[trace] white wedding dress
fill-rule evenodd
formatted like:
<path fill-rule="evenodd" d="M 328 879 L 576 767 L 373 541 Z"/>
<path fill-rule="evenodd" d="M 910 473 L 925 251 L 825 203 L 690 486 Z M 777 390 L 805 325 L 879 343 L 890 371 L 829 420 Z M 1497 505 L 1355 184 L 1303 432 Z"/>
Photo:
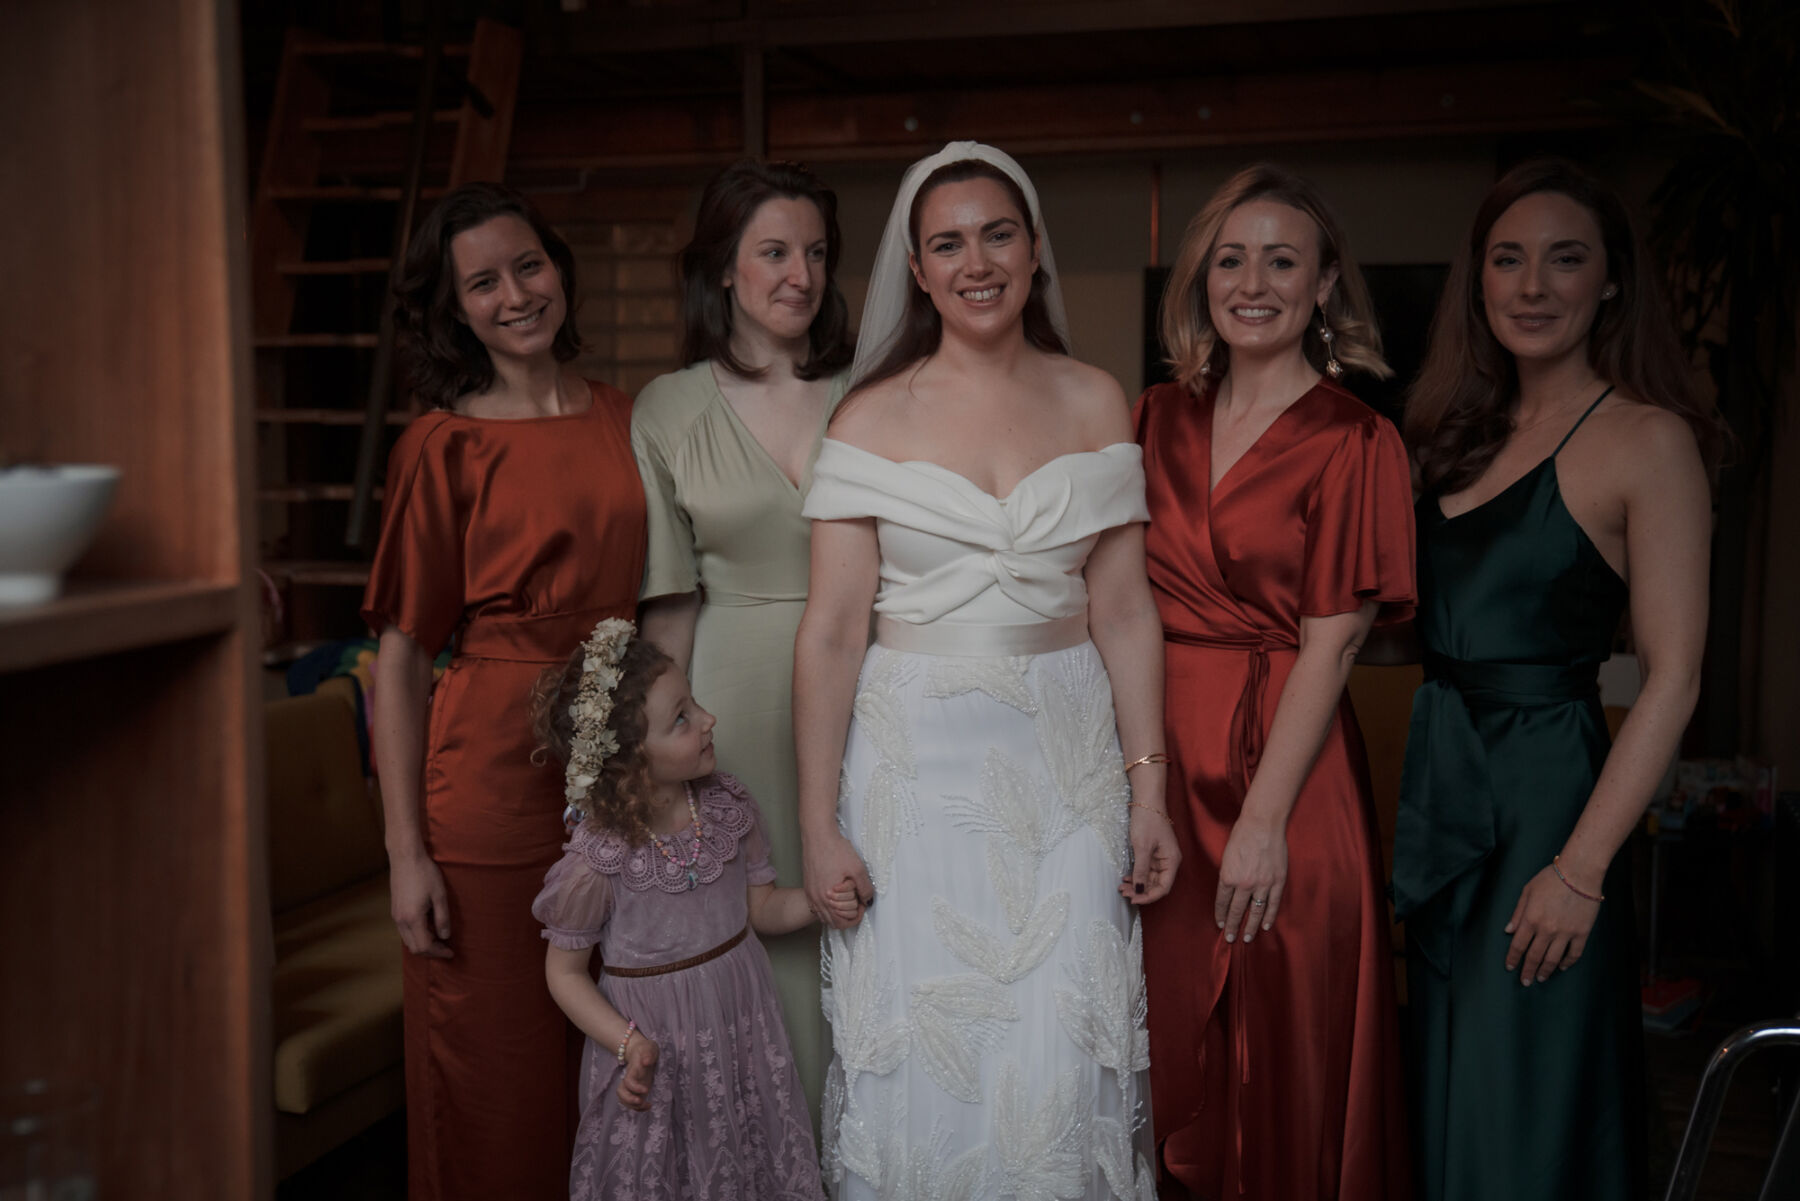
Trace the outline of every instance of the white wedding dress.
<path fill-rule="evenodd" d="M 841 777 L 840 822 L 868 866 L 878 898 L 856 929 L 827 934 L 825 1010 L 832 1024 L 835 1056 L 827 1077 L 823 1148 L 828 1179 L 837 1198 L 1152 1201 L 1144 989 L 1137 918 L 1117 892 L 1128 867 L 1127 790 L 1106 670 L 1086 631 L 1085 562 L 1101 532 L 1147 518 L 1140 448 L 1128 443 L 1054 458 L 998 499 L 947 468 L 924 462 L 897 463 L 828 438 L 819 455 L 804 514 L 812 519 L 876 518 L 881 556 L 877 635 L 861 671 Z"/>

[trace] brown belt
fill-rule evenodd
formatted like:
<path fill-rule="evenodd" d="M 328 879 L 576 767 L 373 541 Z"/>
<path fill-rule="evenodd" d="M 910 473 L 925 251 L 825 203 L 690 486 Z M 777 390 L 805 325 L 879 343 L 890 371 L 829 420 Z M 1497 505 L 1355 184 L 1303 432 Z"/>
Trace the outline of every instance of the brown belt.
<path fill-rule="evenodd" d="M 748 933 L 747 926 L 724 943 L 698 955 L 666 964 L 633 968 L 604 965 L 603 970 L 606 974 L 618 977 L 641 978 L 677 972 L 701 965 L 724 955 L 742 942 Z"/>

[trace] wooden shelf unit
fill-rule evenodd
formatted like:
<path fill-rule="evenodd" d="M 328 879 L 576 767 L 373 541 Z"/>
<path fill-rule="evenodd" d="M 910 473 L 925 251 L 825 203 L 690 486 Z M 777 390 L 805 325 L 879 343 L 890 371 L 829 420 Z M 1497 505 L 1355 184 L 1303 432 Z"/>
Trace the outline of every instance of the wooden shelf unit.
<path fill-rule="evenodd" d="M 196 582 L 156 582 L 76 581 L 64 596 L 48 604 L 16 609 L 0 609 L 0 672 L 21 671 L 232 631 L 239 622 L 240 590 L 237 585 Z"/>
<path fill-rule="evenodd" d="M 268 1019 L 268 913 L 251 463 L 251 365 L 238 19 L 231 0 L 149 0 L 105 6 L 13 0 L 0 6 L 0 143 L 8 147 L 0 203 L 10 229 L 0 260 L 18 287 L 0 296 L 0 449 L 42 460 L 115 463 L 123 474 L 104 527 L 62 600 L 0 614 L 0 937 L 7 955 L 0 1005 L 0 1087 L 38 1078 L 97 1086 L 93 1165 L 98 1196 L 146 1201 L 235 1201 L 270 1197 L 272 1111 Z"/>

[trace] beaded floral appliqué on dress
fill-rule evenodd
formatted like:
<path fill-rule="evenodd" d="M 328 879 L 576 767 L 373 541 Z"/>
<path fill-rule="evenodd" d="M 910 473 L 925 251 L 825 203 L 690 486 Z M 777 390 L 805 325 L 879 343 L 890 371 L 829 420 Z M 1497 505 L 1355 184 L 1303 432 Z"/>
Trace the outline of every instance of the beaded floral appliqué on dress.
<path fill-rule="evenodd" d="M 836 1055 L 826 1083 L 823 1140 L 825 1174 L 838 1201 L 1153 1201 L 1144 1077 L 1144 1004 L 1136 917 L 1116 891 L 1128 858 L 1127 785 L 1106 670 L 1092 642 L 1016 656 L 935 654 L 876 644 L 866 655 L 852 708 L 839 791 L 839 824 L 866 864 L 878 899 L 855 928 L 826 934 L 827 1003 Z M 879 614 L 920 628 L 919 646 L 932 645 L 931 626 L 957 624 L 961 647 L 982 629 L 1078 617 L 1086 601 L 1083 565 L 1103 531 L 1145 518 L 1140 451 L 1128 444 L 1058 457 L 1001 499 L 931 464 L 893 462 L 826 440 L 806 510 L 816 520 L 874 517 L 882 556 Z"/>
<path fill-rule="evenodd" d="M 1056 672 L 1032 672 L 1032 658 L 944 660 L 873 649 L 854 704 L 858 728 L 872 754 L 858 791 L 847 769 L 840 782 L 840 813 L 857 813 L 857 841 L 880 895 L 890 887 L 902 848 L 927 848 L 931 839 L 975 840 L 986 866 L 985 880 L 966 883 L 992 898 L 986 912 L 972 912 L 967 896 L 934 895 L 929 902 L 929 930 L 962 969 L 901 984 L 888 975 L 876 922 L 827 935 L 827 1003 L 837 1057 L 826 1087 L 824 1146 L 828 1180 L 860 1179 L 880 1201 L 931 1201 L 967 1197 L 1067 1199 L 1104 1195 L 1123 1201 L 1151 1201 L 1155 1177 L 1139 1145 L 1145 1122 L 1138 1089 L 1148 1056 L 1140 936 L 1136 919 L 1071 921 L 1071 894 L 1063 888 L 1039 897 L 1041 868 L 1073 836 L 1087 829 L 1098 846 L 1102 874 L 1127 862 L 1126 786 L 1105 674 L 1091 649 Z M 980 759 L 976 796 L 920 795 L 921 742 L 902 694 L 910 687 L 933 703 L 978 695 L 1024 718 L 1029 750 L 989 746 Z M 1106 1072 L 1096 1080 L 1077 1067 L 1032 1084 L 1004 1049 L 1026 994 L 1014 989 L 1053 994 L 1060 1038 Z M 858 1078 L 889 1077 L 904 1063 L 925 1074 L 950 1103 L 984 1104 L 991 1116 L 984 1138 L 971 1144 L 969 1130 L 942 1129 L 927 1146 L 908 1136 L 907 1088 L 857 1089 Z M 1113 1100 L 1099 1108 L 1096 1086 Z"/>

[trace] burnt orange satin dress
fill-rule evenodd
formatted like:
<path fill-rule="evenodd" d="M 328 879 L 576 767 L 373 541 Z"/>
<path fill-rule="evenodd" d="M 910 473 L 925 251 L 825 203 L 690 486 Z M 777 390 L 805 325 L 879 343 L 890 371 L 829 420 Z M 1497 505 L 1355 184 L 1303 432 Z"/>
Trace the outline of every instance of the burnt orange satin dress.
<path fill-rule="evenodd" d="M 1288 876 L 1274 929 L 1228 945 L 1213 916 L 1221 858 L 1297 655 L 1300 618 L 1345 613 L 1378 600 L 1383 621 L 1408 617 L 1415 597 L 1411 492 L 1404 450 L 1393 426 L 1334 383 L 1322 381 L 1282 414 L 1209 493 L 1213 400 L 1170 384 L 1152 388 L 1139 401 L 1135 418 L 1147 475 L 1149 573 L 1165 630 L 1169 808 L 1184 857 L 1172 894 L 1143 911 L 1154 1121 L 1165 1195 L 1265 1201 L 1404 1201 L 1410 1194 L 1389 920 L 1364 750 L 1347 697 L 1343 699 L 1287 824 Z"/>
<path fill-rule="evenodd" d="M 544 979 L 545 946 L 530 908 L 564 842 L 561 767 L 532 763 L 529 693 L 545 665 L 562 662 L 601 618 L 633 616 L 646 544 L 645 500 L 629 441 L 630 399 L 611 386 L 591 382 L 592 404 L 585 412 L 522 420 L 482 420 L 437 410 L 411 423 L 390 456 L 382 534 L 362 612 L 376 631 L 394 625 L 434 652 L 455 637 L 455 655 L 431 695 L 423 785 L 423 838 L 448 887 L 454 959 L 405 955 L 404 1003 L 409 1195 L 414 1201 L 566 1199 L 576 1111 L 573 1083 L 581 1037 L 550 998 Z"/>

